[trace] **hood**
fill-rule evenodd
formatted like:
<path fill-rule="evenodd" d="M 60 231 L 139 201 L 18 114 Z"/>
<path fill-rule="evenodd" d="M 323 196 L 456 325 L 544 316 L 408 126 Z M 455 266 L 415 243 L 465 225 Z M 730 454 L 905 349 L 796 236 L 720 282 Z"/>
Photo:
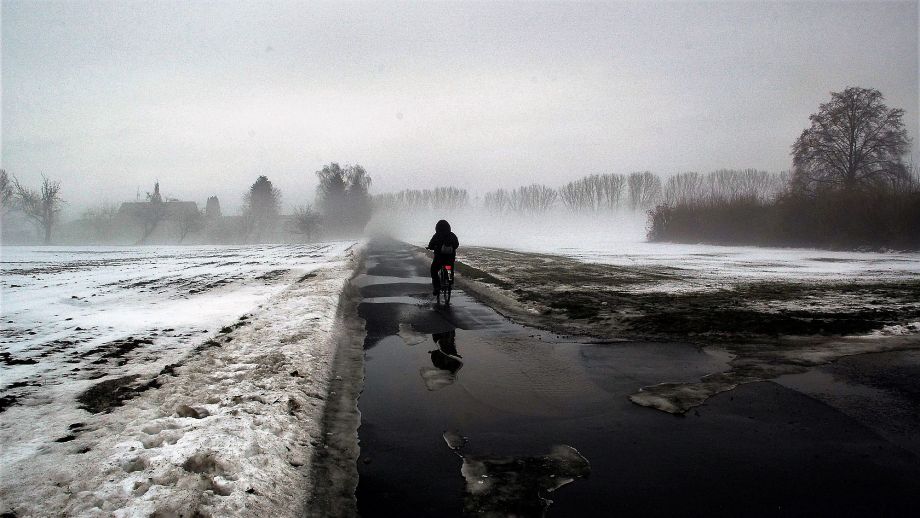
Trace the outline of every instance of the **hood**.
<path fill-rule="evenodd" d="M 439 233 L 446 233 L 451 231 L 450 224 L 445 220 L 439 220 L 436 225 L 435 230 Z"/>

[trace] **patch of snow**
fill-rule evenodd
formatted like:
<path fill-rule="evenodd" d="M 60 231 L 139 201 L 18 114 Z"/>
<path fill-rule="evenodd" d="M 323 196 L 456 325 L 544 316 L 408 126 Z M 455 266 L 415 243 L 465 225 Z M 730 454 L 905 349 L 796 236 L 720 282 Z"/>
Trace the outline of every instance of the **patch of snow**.
<path fill-rule="evenodd" d="M 870 334 L 870 336 L 896 336 L 920 334 L 920 321 L 916 322 L 912 322 L 901 325 L 888 325 Z"/>
<path fill-rule="evenodd" d="M 334 350 L 334 325 L 339 296 L 352 271 L 352 242 L 264 247 L 2 248 L 2 317 L 4 326 L 0 341 L 4 365 L 2 393 L 6 407 L 0 425 L 0 501 L 19 516 L 79 515 L 104 516 L 290 514 L 306 493 L 312 448 L 321 441 L 321 418 Z"/>

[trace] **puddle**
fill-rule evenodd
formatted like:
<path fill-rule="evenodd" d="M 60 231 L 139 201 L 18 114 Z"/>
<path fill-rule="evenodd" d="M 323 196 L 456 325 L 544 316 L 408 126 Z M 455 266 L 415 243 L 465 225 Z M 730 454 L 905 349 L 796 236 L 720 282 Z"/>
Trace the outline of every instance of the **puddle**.
<path fill-rule="evenodd" d="M 845 357 L 834 363 L 815 368 L 804 373 L 781 376 L 774 382 L 808 395 L 851 417 L 870 429 L 920 458 L 920 394 L 914 381 L 920 377 L 920 351 L 910 350 Z"/>
<path fill-rule="evenodd" d="M 415 297 L 403 296 L 392 296 L 390 297 L 371 297 L 363 299 L 363 303 L 374 304 L 388 303 L 403 304 L 429 307 L 431 303 Z"/>
<path fill-rule="evenodd" d="M 365 321 L 365 385 L 358 404 L 361 411 L 358 510 L 367 517 L 399 511 L 400 516 L 609 516 L 613 515 L 732 516 L 779 507 L 794 514 L 832 514 L 875 509 L 876 502 L 885 502 L 886 509 L 909 509 L 920 486 L 920 464 L 851 418 L 795 390 L 772 383 L 753 383 L 717 396 L 683 418 L 631 404 L 627 396 L 652 383 L 696 381 L 707 374 L 726 370 L 731 357 L 717 350 L 674 343 L 587 343 L 514 324 L 457 290 L 450 309 L 438 308 L 411 296 L 418 286 L 406 281 L 425 267 L 407 268 L 405 254 L 394 254 L 392 266 L 385 253 L 376 253 L 374 269 L 389 276 L 364 278 L 359 313 Z M 852 487 L 873 487 L 872 492 L 853 492 Z M 401 269 L 407 277 L 391 276 Z"/>

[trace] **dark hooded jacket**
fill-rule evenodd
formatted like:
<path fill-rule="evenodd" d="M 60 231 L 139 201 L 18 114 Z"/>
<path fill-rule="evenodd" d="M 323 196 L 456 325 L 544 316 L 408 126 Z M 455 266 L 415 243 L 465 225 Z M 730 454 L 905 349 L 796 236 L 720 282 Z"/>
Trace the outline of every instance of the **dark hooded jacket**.
<path fill-rule="evenodd" d="M 432 237 L 426 249 L 434 251 L 435 261 L 444 260 L 453 260 L 456 254 L 456 250 L 459 246 L 459 242 L 457 236 L 452 232 L 449 223 L 444 220 L 439 220 L 436 225 L 436 232 Z"/>

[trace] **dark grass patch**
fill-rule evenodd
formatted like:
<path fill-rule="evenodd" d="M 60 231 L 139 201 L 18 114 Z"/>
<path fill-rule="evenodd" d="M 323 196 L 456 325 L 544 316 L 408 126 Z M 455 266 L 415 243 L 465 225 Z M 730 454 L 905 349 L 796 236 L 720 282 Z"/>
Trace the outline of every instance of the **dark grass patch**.
<path fill-rule="evenodd" d="M 17 404 L 19 398 L 17 396 L 9 395 L 0 396 L 0 413 L 4 412 L 9 408 Z"/>
<path fill-rule="evenodd" d="M 656 279 L 685 280 L 674 268 L 661 272 L 645 268 L 616 267 L 579 262 L 564 258 L 499 250 L 474 248 L 469 254 L 484 268 L 495 269 L 495 276 L 474 267 L 467 270 L 467 277 L 505 289 L 507 294 L 539 311 L 544 326 L 551 329 L 561 326 L 577 333 L 647 337 L 673 337 L 701 336 L 720 340 L 735 337 L 821 336 L 862 334 L 920 318 L 920 279 L 839 283 L 791 282 L 774 281 L 737 284 L 728 289 L 672 293 L 650 291 L 634 292 L 627 289 L 639 283 L 654 285 Z M 458 263 L 458 274 L 462 274 L 465 265 Z"/>
<path fill-rule="evenodd" d="M 868 318 L 862 315 L 793 314 L 785 313 L 774 314 L 745 310 L 720 309 L 708 311 L 691 311 L 683 310 L 665 311 L 626 319 L 627 323 L 633 330 L 641 332 L 702 335 L 708 334 L 759 335 L 771 336 L 790 335 L 840 335 L 866 333 L 884 326 L 893 321 Z"/>
<path fill-rule="evenodd" d="M 456 270 L 456 274 L 478 281 L 494 285 L 506 289 L 510 289 L 514 287 L 512 283 L 499 279 L 486 272 L 459 261 L 456 261 L 454 266 Z"/>
<path fill-rule="evenodd" d="M 575 292 L 569 292 L 561 296 L 553 298 L 548 301 L 548 305 L 555 310 L 564 312 L 569 319 L 581 319 L 592 320 L 597 318 L 600 312 L 599 308 L 600 302 L 597 298 L 585 293 Z"/>
<path fill-rule="evenodd" d="M 150 338 L 135 338 L 130 336 L 124 339 L 116 340 L 103 344 L 79 355 L 84 358 L 98 354 L 100 357 L 98 361 L 103 361 L 115 358 L 122 358 L 132 351 L 145 345 L 152 345 L 154 341 Z"/>
<path fill-rule="evenodd" d="M 21 388 L 33 386 L 33 387 L 42 386 L 42 384 L 37 381 L 18 381 L 20 382 L 15 382 L 9 385 L 2 390 L 6 391 Z"/>
<path fill-rule="evenodd" d="M 272 270 L 265 273 L 256 277 L 257 280 L 270 281 L 276 280 L 284 275 L 290 271 L 286 269 L 279 269 L 275 270 Z"/>
<path fill-rule="evenodd" d="M 99 382 L 77 396 L 78 408 L 83 409 L 95 414 L 107 412 L 116 407 L 123 405 L 125 401 L 130 400 L 148 389 L 160 387 L 160 383 L 156 379 L 143 383 L 136 383 L 140 375 L 131 375 Z"/>
<path fill-rule="evenodd" d="M 21 365 L 33 365 L 38 363 L 38 361 L 34 359 L 30 358 L 18 358 L 13 356 L 7 352 L 2 352 L 0 355 L 0 360 L 3 364 L 8 366 Z"/>

